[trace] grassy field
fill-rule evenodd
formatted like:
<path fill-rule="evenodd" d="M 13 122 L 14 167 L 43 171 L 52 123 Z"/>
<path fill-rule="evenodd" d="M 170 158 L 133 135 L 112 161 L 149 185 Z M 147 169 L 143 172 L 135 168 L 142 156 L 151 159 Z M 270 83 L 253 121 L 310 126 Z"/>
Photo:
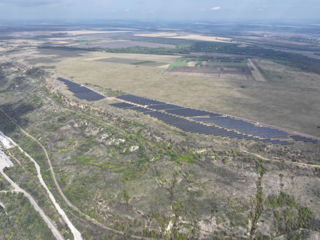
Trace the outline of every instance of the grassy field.
<path fill-rule="evenodd" d="M 67 58 L 59 62 L 56 66 L 56 75 L 81 83 L 89 83 L 137 95 L 160 100 L 175 104 L 237 116 L 310 134 L 320 136 L 319 120 L 320 116 L 319 75 L 297 71 L 286 66 L 269 61 L 254 59 L 257 66 L 266 81 L 260 82 L 236 76 L 215 77 L 183 76 L 176 74 L 165 74 L 165 70 L 157 67 L 101 61 L 106 58 L 127 59 L 134 61 L 147 61 L 167 63 L 171 66 L 188 64 L 175 56 L 132 54 L 90 53 L 79 57 Z"/>
<path fill-rule="evenodd" d="M 56 77 L 61 76 L 80 83 L 88 83 L 91 88 L 113 93 L 110 89 L 122 91 L 187 106 L 255 118 L 260 118 L 281 123 L 281 114 L 291 114 L 292 119 L 286 116 L 291 125 L 298 122 L 302 109 L 308 106 L 293 101 L 297 98 L 310 107 L 304 111 L 309 114 L 317 107 L 311 105 L 311 99 L 318 103 L 317 75 L 301 73 L 271 62 L 254 59 L 256 66 L 266 78 L 265 82 L 227 77 L 222 78 L 186 76 L 167 74 L 167 67 L 158 67 L 132 63 L 154 62 L 168 65 L 187 59 L 177 56 L 98 53 L 71 50 L 55 52 L 52 48 L 49 53 L 56 56 L 56 62 L 46 64 L 52 68 L 34 68 L 24 71 L 13 61 L 12 65 L 5 63 L 0 66 L 0 94 L 1 106 L 28 132 L 41 142 L 49 153 L 58 182 L 67 198 L 83 212 L 106 226 L 122 231 L 125 235 L 119 235 L 96 226 L 67 207 L 53 183 L 44 153 L 38 144 L 25 136 L 0 114 L 0 129 L 11 137 L 41 165 L 46 182 L 61 205 L 83 234 L 84 239 L 132 239 L 132 233 L 157 239 L 207 239 L 220 238 L 253 239 L 263 235 L 272 237 L 276 234 L 293 234 L 294 239 L 304 239 L 297 231 L 302 228 L 308 231 L 319 231 L 320 210 L 317 205 L 319 196 L 319 179 L 315 165 L 319 163 L 319 145 L 301 142 L 286 146 L 187 133 L 173 128 L 150 117 L 131 111 L 126 111 L 109 106 L 109 99 L 88 103 L 74 98 L 72 103 L 53 92 Z M 8 174 L 28 190 L 38 192 L 37 199 L 47 202 L 34 178 L 34 168 L 25 163 L 24 158 L 12 152 L 23 163 L 8 170 Z M 5 58 L 23 59 L 27 58 L 53 57 L 39 54 L 32 48 L 28 52 L 20 49 Z M 89 107 L 98 105 L 107 109 L 103 113 Z M 26 219 L 22 217 L 15 222 L 21 226 Z M 0 199 L 6 206 L 13 196 L 9 196 L 7 201 Z M 118 61 L 108 62 L 100 60 L 112 58 Z M 173 226 L 171 231 L 166 231 L 171 222 Z M 61 225 L 61 232 L 70 238 Z M 17 212 L 8 212 L 13 218 Z M 8 189 L 4 182 L 1 189 Z M 55 211 L 50 215 L 55 220 Z M 292 113 L 283 111 L 291 108 Z M 314 112 L 313 118 L 319 119 Z M 46 207 L 48 214 L 51 208 Z M 315 121 L 310 118 L 307 122 Z M 7 230 L 14 232 L 14 228 Z"/>

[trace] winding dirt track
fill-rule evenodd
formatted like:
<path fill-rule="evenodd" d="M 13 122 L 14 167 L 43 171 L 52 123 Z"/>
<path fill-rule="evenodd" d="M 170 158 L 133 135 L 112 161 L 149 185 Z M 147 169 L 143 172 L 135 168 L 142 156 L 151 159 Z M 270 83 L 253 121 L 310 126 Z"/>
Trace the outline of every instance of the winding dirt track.
<path fill-rule="evenodd" d="M 51 201 L 58 212 L 68 226 L 72 233 L 74 237 L 74 240 L 82 240 L 82 238 L 81 234 L 77 229 L 72 223 L 64 211 L 57 202 L 54 196 L 49 189 L 46 184 L 41 174 L 41 169 L 37 162 L 26 152 L 17 144 L 10 138 L 8 136 L 7 139 L 15 145 L 35 166 L 37 172 L 37 176 L 41 184 L 46 191 Z M 13 121 L 11 117 L 6 114 L 1 108 L 0 111 L 6 115 L 9 120 L 19 127 L 20 130 L 25 134 L 27 133 L 15 122 L 17 121 Z M 50 163 L 50 167 L 52 170 L 51 161 Z M 48 157 L 47 151 L 46 153 L 47 157 Z"/>
<path fill-rule="evenodd" d="M 54 236 L 57 240 L 64 240 L 63 236 L 61 235 L 59 231 L 54 224 L 52 220 L 48 217 L 30 194 L 16 184 L 3 170 L 7 167 L 12 167 L 13 165 L 8 156 L 0 149 L 0 174 L 9 182 L 13 189 L 14 190 L 4 191 L 0 191 L 0 193 L 13 192 L 19 192 L 23 194 L 29 201 L 35 210 L 39 213 L 41 218 L 42 218 L 49 228 Z M 9 149 L 17 146 L 11 140 L 0 131 L 0 142 L 4 149 Z M 0 201 L 0 205 L 1 207 L 1 203 Z"/>
<path fill-rule="evenodd" d="M 0 172 L 5 179 L 10 183 L 14 190 L 12 191 L 23 193 L 25 197 L 29 200 L 31 204 L 34 208 L 40 215 L 51 231 L 56 239 L 59 240 L 64 240 L 63 236 L 61 235 L 59 231 L 55 226 L 50 219 L 39 206 L 30 194 L 21 188 L 14 182 L 1 170 Z"/>
<path fill-rule="evenodd" d="M 16 120 L 11 117 L 2 109 L 0 109 L 1 112 L 14 124 L 18 127 L 21 132 L 30 138 L 38 144 L 42 149 L 46 156 L 48 162 L 52 177 L 57 188 L 59 193 L 67 205 L 87 220 L 105 230 L 107 230 L 117 234 L 123 235 L 127 234 L 125 232 L 114 229 L 106 226 L 102 224 L 93 218 L 89 216 L 84 213 L 77 207 L 70 202 L 64 194 L 56 178 L 56 176 L 54 170 L 52 166 L 52 163 L 48 153 L 45 147 L 38 140 L 23 129 L 16 121 Z M 133 239 L 142 239 L 151 240 L 154 238 L 149 238 L 135 235 L 131 235 L 129 236 Z M 25 153 L 27 156 L 31 158 L 27 153 Z M 79 238 L 75 238 L 75 240 Z M 80 236 L 81 237 L 81 235 L 79 232 Z"/>
<path fill-rule="evenodd" d="M 293 165 L 301 168 L 312 169 L 320 169 L 320 165 L 309 164 L 305 163 L 297 162 L 293 162 L 285 160 L 280 160 L 267 158 L 263 156 L 256 153 L 249 152 L 249 151 L 240 146 L 240 152 L 241 152 L 254 156 L 263 160 L 268 161 L 280 163 L 284 163 L 289 165 Z"/>

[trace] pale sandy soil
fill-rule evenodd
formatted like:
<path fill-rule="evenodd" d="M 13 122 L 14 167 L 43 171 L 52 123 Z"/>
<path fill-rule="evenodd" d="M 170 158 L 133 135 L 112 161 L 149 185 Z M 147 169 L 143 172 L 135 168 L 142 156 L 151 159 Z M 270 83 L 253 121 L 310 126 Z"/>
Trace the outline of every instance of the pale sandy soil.
<path fill-rule="evenodd" d="M 111 31 L 89 31 L 81 30 L 79 31 L 68 31 L 56 32 L 59 33 L 68 33 L 70 35 L 82 35 L 93 34 L 97 34 L 114 33 L 121 33 L 132 32 L 130 31 L 117 31 L 119 30 Z"/>
<path fill-rule="evenodd" d="M 0 151 L 0 171 L 3 171 L 4 168 L 13 166 L 13 164 L 5 153 L 1 150 Z"/>
<path fill-rule="evenodd" d="M 5 149 L 9 149 L 15 146 L 14 142 L 10 141 L 10 139 L 8 139 L 0 130 L 0 147 L 2 143 L 2 145 Z"/>
<path fill-rule="evenodd" d="M 157 33 L 152 33 L 138 34 L 134 34 L 134 36 L 149 37 L 173 37 L 177 36 L 177 33 L 165 32 L 161 32 Z"/>
<path fill-rule="evenodd" d="M 157 68 L 166 69 L 171 65 L 169 64 L 167 64 L 165 65 L 160 66 Z"/>
<path fill-rule="evenodd" d="M 227 42 L 227 43 L 232 41 L 232 39 L 231 38 L 227 38 L 211 36 L 207 36 L 192 34 L 188 35 L 172 37 L 173 38 L 181 39 L 194 40 L 204 41 L 219 42 Z"/>
<path fill-rule="evenodd" d="M 187 66 L 188 64 L 188 67 L 195 67 L 197 63 L 195 62 L 188 62 Z"/>
<path fill-rule="evenodd" d="M 135 36 L 148 37 L 162 37 L 179 39 L 194 40 L 204 41 L 219 42 L 231 42 L 232 40 L 231 38 L 227 38 L 215 36 L 208 36 L 195 34 L 191 34 L 179 35 L 176 33 L 165 32 L 162 32 L 158 33 L 151 33 L 139 34 L 135 34 Z"/>

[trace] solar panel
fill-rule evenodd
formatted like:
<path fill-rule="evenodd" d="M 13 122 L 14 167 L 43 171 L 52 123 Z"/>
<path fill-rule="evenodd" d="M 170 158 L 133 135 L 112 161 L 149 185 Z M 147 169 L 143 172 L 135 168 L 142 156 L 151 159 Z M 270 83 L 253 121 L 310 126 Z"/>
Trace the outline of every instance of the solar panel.
<path fill-rule="evenodd" d="M 130 110 L 133 110 L 144 113 L 152 111 L 151 110 L 146 108 L 140 107 L 135 106 L 135 107 L 130 108 Z"/>
<path fill-rule="evenodd" d="M 119 108 L 124 108 L 122 109 L 130 108 L 134 107 L 134 105 L 122 102 L 121 103 L 117 103 L 111 104 L 109 105 L 111 106 Z"/>
<path fill-rule="evenodd" d="M 105 98 L 104 96 L 100 94 L 93 91 L 92 90 L 78 84 L 63 78 L 60 78 L 60 77 L 56 79 L 62 82 L 63 82 L 74 95 L 75 97 L 89 101 L 97 101 Z"/>
<path fill-rule="evenodd" d="M 205 111 L 199 110 L 188 108 L 181 108 L 179 109 L 172 109 L 164 110 L 167 112 L 176 115 L 186 117 L 204 116 L 211 116 L 216 115 L 217 117 L 217 114 L 212 113 Z"/>
<path fill-rule="evenodd" d="M 150 108 L 155 110 L 159 110 L 172 109 L 178 109 L 183 107 L 181 107 L 176 105 L 170 104 L 155 104 L 157 105 L 153 105 L 147 106 Z"/>
<path fill-rule="evenodd" d="M 127 94 L 126 94 L 124 95 L 119 96 L 116 98 L 121 99 L 130 102 L 135 103 L 140 105 L 144 105 L 161 104 L 165 104 L 165 103 L 150 99 L 136 96 L 135 95 Z"/>
<path fill-rule="evenodd" d="M 266 127 L 261 127 L 245 121 L 228 117 L 224 117 L 219 114 L 213 113 L 206 111 L 189 108 L 184 108 L 179 106 L 141 97 L 135 96 L 130 94 L 126 94 L 117 97 L 117 98 L 140 105 L 147 106 L 147 108 L 125 103 L 110 104 L 113 106 L 137 111 L 151 116 L 167 124 L 187 132 L 233 138 L 251 140 L 284 145 L 293 144 L 293 142 L 282 140 L 276 140 L 279 139 L 288 139 L 288 133 L 277 129 Z M 297 139 L 305 141 L 315 141 L 312 139 L 302 138 L 299 136 L 290 136 L 295 140 Z M 220 127 L 203 125 L 200 122 L 217 125 Z M 181 117 L 191 117 L 198 122 L 191 121 Z M 167 113 L 156 111 L 158 110 L 165 110 Z M 210 116 L 207 118 L 203 116 Z"/>
<path fill-rule="evenodd" d="M 186 132 L 203 134 L 208 135 L 213 135 L 217 136 L 233 138 L 260 141 L 277 144 L 287 145 L 292 143 L 284 141 L 268 139 L 259 139 L 253 136 L 249 136 L 244 134 L 240 134 L 234 131 L 221 128 L 214 126 L 210 126 L 204 125 L 200 123 L 176 116 L 171 115 L 166 113 L 157 111 L 153 111 L 147 108 L 135 106 L 127 103 L 118 103 L 114 104 L 109 104 L 115 107 L 128 109 L 137 111 L 146 114 L 159 120 L 169 125 L 173 126 Z"/>
<path fill-rule="evenodd" d="M 212 116 L 209 118 L 192 118 L 195 120 L 206 123 L 218 125 L 224 128 L 226 128 L 236 130 L 243 133 L 253 135 L 258 137 L 267 138 L 278 138 L 287 139 L 289 134 L 285 132 L 280 130 L 267 127 L 261 127 L 245 121 L 236 119 L 230 117 L 216 116 Z"/>
<path fill-rule="evenodd" d="M 268 143 L 276 144 L 285 145 L 291 145 L 294 143 L 292 142 L 280 140 L 266 139 L 264 139 L 263 142 Z"/>
<path fill-rule="evenodd" d="M 242 135 L 232 131 L 228 131 L 224 129 L 213 126 L 208 126 L 179 117 L 173 116 L 160 112 L 149 112 L 147 114 L 160 120 L 167 124 L 171 125 L 187 132 L 197 133 L 209 135 L 214 135 L 224 137 L 241 138 L 245 138 L 249 140 L 255 140 L 255 138 L 248 136 Z"/>
<path fill-rule="evenodd" d="M 293 136 L 289 136 L 296 141 L 309 142 L 313 143 L 317 143 L 318 141 L 318 140 L 306 137 L 299 135 L 291 135 Z"/>

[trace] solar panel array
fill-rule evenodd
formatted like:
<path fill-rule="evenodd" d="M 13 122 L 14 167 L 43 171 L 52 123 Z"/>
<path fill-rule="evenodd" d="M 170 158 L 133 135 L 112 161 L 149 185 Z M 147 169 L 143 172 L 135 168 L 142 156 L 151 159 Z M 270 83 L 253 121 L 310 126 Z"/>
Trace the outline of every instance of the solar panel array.
<path fill-rule="evenodd" d="M 169 114 L 164 112 L 156 111 L 149 109 L 145 107 L 140 107 L 126 103 L 116 103 L 110 105 L 119 108 L 126 109 L 138 111 L 155 118 L 167 124 L 175 127 L 184 131 L 192 133 L 196 133 L 208 135 L 212 135 L 224 137 L 243 139 L 274 143 L 279 144 L 285 145 L 292 144 L 291 142 L 278 140 L 266 139 L 260 139 L 253 136 L 250 136 L 243 134 L 238 133 L 234 131 L 221 128 L 214 126 L 209 126 L 193 121 L 180 117 Z"/>
<path fill-rule="evenodd" d="M 97 101 L 105 98 L 104 96 L 89 89 L 71 81 L 67 80 L 63 78 L 58 78 L 56 79 L 62 82 L 63 82 L 74 95 L 76 97 L 83 100 L 92 101 Z"/>
<path fill-rule="evenodd" d="M 119 96 L 117 98 L 130 102 L 141 105 L 145 105 L 160 104 L 165 104 L 164 102 L 160 102 L 158 101 L 145 98 L 136 96 L 130 94 L 127 94 Z"/>
<path fill-rule="evenodd" d="M 216 116 L 212 116 L 208 118 L 192 118 L 194 119 L 201 122 L 218 125 L 224 128 L 233 129 L 246 134 L 253 135 L 258 137 L 267 138 L 279 138 L 286 139 L 290 136 L 286 132 L 268 127 L 257 126 L 251 123 L 242 120 L 236 119 L 230 117 Z"/>
<path fill-rule="evenodd" d="M 259 126 L 253 124 L 245 121 L 214 113 L 190 108 L 186 108 L 150 99 L 129 94 L 125 94 L 117 97 L 118 99 L 126 101 L 125 102 L 110 104 L 111 106 L 123 109 L 128 109 L 140 112 L 155 118 L 167 124 L 187 132 L 209 135 L 250 140 L 259 141 L 267 143 L 271 143 L 285 145 L 293 144 L 293 142 L 289 140 L 289 136 L 287 132 L 272 128 Z M 73 88 L 75 95 L 80 94 L 94 92 L 77 84 L 75 84 L 67 80 L 61 78 L 58 80 L 65 82 L 69 88 Z M 317 143 L 317 140 L 297 135 L 290 136 L 293 140 L 298 141 Z M 193 121 L 186 119 L 190 117 Z"/>
<path fill-rule="evenodd" d="M 241 120 L 223 116 L 215 113 L 190 108 L 186 108 L 150 99 L 129 94 L 125 94 L 117 97 L 117 98 L 134 104 L 130 104 L 125 102 L 110 104 L 110 105 L 118 108 L 134 110 L 154 117 L 168 124 L 188 132 L 210 135 L 259 141 L 278 144 L 292 144 L 292 142 L 281 140 L 278 139 L 288 139 L 289 137 L 288 133 L 277 129 L 266 127 L 257 126 L 251 123 Z M 68 88 L 77 98 L 89 101 L 97 101 L 105 98 L 104 96 L 74 82 L 59 77 L 58 80 L 64 83 Z M 289 136 L 294 140 L 306 142 L 317 143 L 318 141 L 314 139 L 298 135 Z M 191 118 L 196 121 L 189 121 L 186 117 Z"/>

